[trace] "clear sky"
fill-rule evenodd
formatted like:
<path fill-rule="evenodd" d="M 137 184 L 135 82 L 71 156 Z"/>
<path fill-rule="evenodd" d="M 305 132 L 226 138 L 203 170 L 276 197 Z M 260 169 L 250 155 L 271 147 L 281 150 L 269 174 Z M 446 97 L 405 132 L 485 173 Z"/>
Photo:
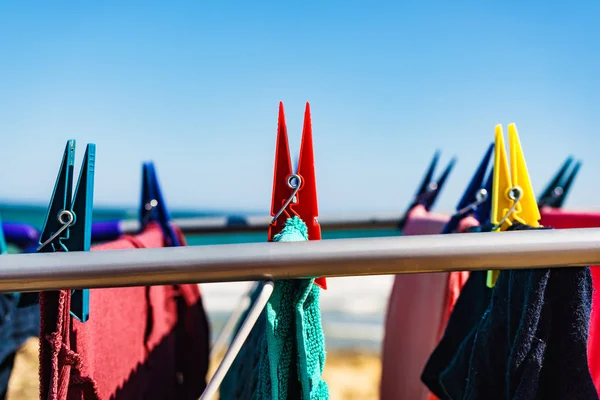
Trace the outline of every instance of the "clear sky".
<path fill-rule="evenodd" d="M 494 2 L 431 2 L 427 1 L 177 2 L 142 1 L 73 2 L 13 1 L 0 3 L 0 199 L 48 202 L 64 145 L 68 138 L 78 139 L 78 161 L 82 156 L 87 142 L 97 143 L 96 205 L 135 205 L 138 200 L 142 160 L 154 160 L 170 207 L 267 210 L 270 203 L 278 102 L 284 101 L 292 149 L 298 150 L 305 101 L 311 101 L 321 213 L 404 211 L 435 149 L 442 149 L 442 165 L 455 154 L 459 161 L 436 208 L 443 211 L 453 208 L 487 145 L 493 140 L 494 124 L 516 122 L 535 188 L 539 193 L 566 156 L 572 154 L 585 161 L 566 206 L 600 208 L 600 138 L 598 128 L 600 101 L 600 2 Z"/>

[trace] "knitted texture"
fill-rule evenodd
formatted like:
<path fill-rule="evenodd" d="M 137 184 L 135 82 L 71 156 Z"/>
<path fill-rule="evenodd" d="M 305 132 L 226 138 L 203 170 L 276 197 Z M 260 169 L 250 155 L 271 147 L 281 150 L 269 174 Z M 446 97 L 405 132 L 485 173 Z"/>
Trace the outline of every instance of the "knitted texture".
<path fill-rule="evenodd" d="M 439 374 L 439 384 L 432 385 L 432 389 L 443 399 L 479 400 L 526 399 L 536 400 L 549 399 L 590 400 L 599 398 L 588 370 L 587 353 L 587 339 L 592 297 L 592 279 L 589 267 L 581 268 L 550 268 L 508 270 L 502 271 L 491 293 L 464 291 L 460 294 L 470 300 L 473 314 L 469 315 L 465 307 L 457 305 L 445 334 L 443 345 L 430 363 L 435 362 L 433 374 L 425 374 L 435 380 L 435 374 Z M 514 224 L 509 230 L 535 229 L 524 225 Z M 483 312 L 481 307 L 487 302 L 487 306 Z M 483 280 L 481 276 L 479 284 L 483 287 Z"/>
<path fill-rule="evenodd" d="M 221 400 L 246 399 L 287 399 L 320 400 L 330 399 L 327 384 L 321 379 L 325 361 L 325 351 L 319 303 L 320 289 L 313 284 L 314 278 L 301 280 L 280 280 L 275 282 L 273 294 L 221 385 L 220 396 Z M 277 242 L 308 241 L 307 227 L 304 222 L 297 216 L 287 220 L 283 230 L 273 238 Z M 262 288 L 259 287 L 251 296 L 253 302 Z"/>

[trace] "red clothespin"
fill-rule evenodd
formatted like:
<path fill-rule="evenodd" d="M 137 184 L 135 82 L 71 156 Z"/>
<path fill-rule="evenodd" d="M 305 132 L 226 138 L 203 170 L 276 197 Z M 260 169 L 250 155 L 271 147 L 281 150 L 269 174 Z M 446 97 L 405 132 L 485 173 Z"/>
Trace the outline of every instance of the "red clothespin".
<path fill-rule="evenodd" d="M 314 157 L 311 120 L 309 102 L 306 106 L 297 173 L 293 171 L 288 140 L 283 104 L 281 101 L 279 107 L 278 128 L 275 160 L 271 214 L 274 218 L 269 228 L 268 240 L 272 241 L 274 236 L 283 229 L 286 219 L 294 215 L 299 217 L 307 224 L 309 240 L 321 240 L 321 229 L 317 220 L 318 214 L 318 206 L 316 186 L 316 178 L 314 166 Z M 323 289 L 327 289 L 326 278 L 317 278 L 314 283 Z"/>

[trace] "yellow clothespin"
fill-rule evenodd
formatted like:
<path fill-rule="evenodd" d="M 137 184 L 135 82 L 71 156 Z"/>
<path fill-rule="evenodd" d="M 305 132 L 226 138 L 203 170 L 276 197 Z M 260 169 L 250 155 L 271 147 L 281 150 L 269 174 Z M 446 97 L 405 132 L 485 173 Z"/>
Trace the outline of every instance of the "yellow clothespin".
<path fill-rule="evenodd" d="M 534 192 L 531 183 L 516 127 L 514 123 L 508 125 L 508 129 L 510 153 L 510 172 L 504 143 L 502 125 L 497 125 L 495 129 L 495 153 L 492 201 L 491 222 L 494 226 L 494 231 L 504 231 L 515 222 L 517 222 L 538 228 L 541 217 Z M 490 288 L 494 286 L 500 271 L 488 271 L 487 284 Z"/>

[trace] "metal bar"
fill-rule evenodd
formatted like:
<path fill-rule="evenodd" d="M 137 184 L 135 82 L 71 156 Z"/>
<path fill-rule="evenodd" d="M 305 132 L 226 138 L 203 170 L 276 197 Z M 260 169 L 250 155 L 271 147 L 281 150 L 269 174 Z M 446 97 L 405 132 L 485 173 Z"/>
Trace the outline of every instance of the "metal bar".
<path fill-rule="evenodd" d="M 266 232 L 273 217 L 267 216 L 223 216 L 221 217 L 212 217 L 182 218 L 172 219 L 172 222 L 180 228 L 184 234 L 221 233 Z M 324 230 L 370 229 L 397 229 L 402 219 L 396 214 L 387 213 L 385 214 L 366 216 L 327 216 L 319 218 L 319 223 Z M 139 222 L 135 220 L 124 220 L 119 222 L 119 231 L 125 233 L 133 234 L 139 232 Z"/>
<path fill-rule="evenodd" d="M 300 278 L 323 276 L 328 277 L 469 270 L 508 269 L 533 267 L 600 264 L 600 228 L 526 231 L 353 239 L 347 239 L 284 243 L 261 243 L 111 251 L 5 255 L 0 257 L 0 292 L 19 292 L 64 289 L 71 289 L 235 281 L 255 281 L 267 279 Z"/>

